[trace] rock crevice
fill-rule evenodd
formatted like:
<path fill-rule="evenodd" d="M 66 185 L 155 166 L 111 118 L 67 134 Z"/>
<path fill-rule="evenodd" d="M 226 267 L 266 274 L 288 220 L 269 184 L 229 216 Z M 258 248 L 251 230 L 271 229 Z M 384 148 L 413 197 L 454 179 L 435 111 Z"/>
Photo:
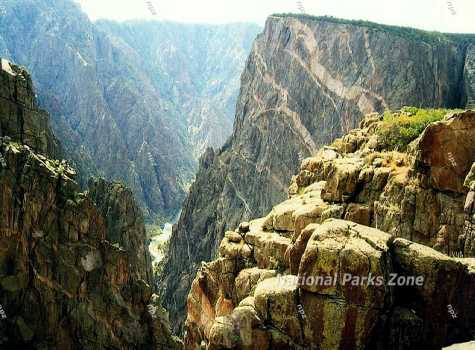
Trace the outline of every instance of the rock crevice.
<path fill-rule="evenodd" d="M 66 162 L 54 159 L 60 147 L 49 128 L 47 114 L 37 109 L 29 76 L 23 69 L 2 60 L 0 91 L 6 99 L 0 101 L 0 304 L 7 316 L 0 320 L 0 348 L 15 348 L 85 349 L 89 348 L 146 349 L 181 349 L 181 343 L 171 335 L 166 312 L 160 305 L 151 281 L 151 267 L 148 252 L 143 219 L 130 191 L 119 184 L 112 184 L 96 179 L 90 193 L 81 192 L 76 180 L 76 173 Z M 21 99 L 29 99 L 30 110 L 24 112 L 23 119 L 14 117 L 13 112 L 23 108 Z M 16 132 L 21 129 L 20 123 L 24 124 L 24 138 Z M 14 84 L 20 84 L 22 93 Z"/>

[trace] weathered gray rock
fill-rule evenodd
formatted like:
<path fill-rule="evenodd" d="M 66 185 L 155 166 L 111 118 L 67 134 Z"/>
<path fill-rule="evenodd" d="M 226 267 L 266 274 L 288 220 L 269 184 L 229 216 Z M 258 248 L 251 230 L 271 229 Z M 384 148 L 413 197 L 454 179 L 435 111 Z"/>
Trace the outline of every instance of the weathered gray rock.
<path fill-rule="evenodd" d="M 12 64 L 4 58 L 0 58 L 0 97 L 1 101 L 0 108 L 0 137 L 7 136 L 13 141 L 24 144 L 32 148 L 36 152 L 50 157 L 56 159 L 61 159 L 62 155 L 62 150 L 57 139 L 54 136 L 49 125 L 48 114 L 39 108 L 36 99 L 30 74 L 23 68 Z"/>
<path fill-rule="evenodd" d="M 466 60 L 464 70 L 464 75 L 465 89 L 464 89 L 466 101 L 466 109 L 475 109 L 475 44 L 470 44 L 467 49 Z"/>
<path fill-rule="evenodd" d="M 151 256 L 148 248 L 149 243 L 145 228 L 144 220 L 140 209 L 135 202 L 132 192 L 121 183 L 110 183 L 100 178 L 94 178 L 89 181 L 88 187 L 89 189 L 89 195 L 106 220 L 107 230 L 106 238 L 110 243 L 115 244 L 126 251 L 133 271 L 137 279 L 142 279 L 151 285 L 154 285 L 152 270 Z"/>

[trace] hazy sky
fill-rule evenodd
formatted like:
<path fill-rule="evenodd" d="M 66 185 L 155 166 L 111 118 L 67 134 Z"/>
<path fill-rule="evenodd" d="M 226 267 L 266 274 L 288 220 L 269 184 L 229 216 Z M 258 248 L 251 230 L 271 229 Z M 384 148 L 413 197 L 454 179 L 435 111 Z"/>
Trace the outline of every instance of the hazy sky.
<path fill-rule="evenodd" d="M 255 22 L 262 25 L 269 14 L 283 12 L 299 12 L 296 0 L 126 0 L 78 0 L 92 19 L 105 18 L 119 20 L 143 18 L 184 22 L 208 23 Z M 475 0 L 324 0 L 301 0 L 307 14 L 318 15 L 331 15 L 337 17 L 369 20 L 382 23 L 401 25 L 448 32 L 468 32 L 475 33 Z M 148 8 L 147 2 L 151 2 L 158 15 L 153 16 Z"/>

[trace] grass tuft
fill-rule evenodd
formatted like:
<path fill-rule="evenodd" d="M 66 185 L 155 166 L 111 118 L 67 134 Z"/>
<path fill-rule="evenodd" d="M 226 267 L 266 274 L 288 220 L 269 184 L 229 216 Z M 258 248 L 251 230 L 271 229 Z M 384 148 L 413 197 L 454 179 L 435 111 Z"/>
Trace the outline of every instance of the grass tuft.
<path fill-rule="evenodd" d="M 442 120 L 444 116 L 451 112 L 455 112 L 455 110 L 441 109 L 425 109 L 413 107 L 405 107 L 399 112 L 395 113 L 387 111 L 384 113 L 384 117 L 377 131 L 378 134 L 383 142 L 389 150 L 405 150 L 409 144 L 421 134 L 429 124 Z"/>

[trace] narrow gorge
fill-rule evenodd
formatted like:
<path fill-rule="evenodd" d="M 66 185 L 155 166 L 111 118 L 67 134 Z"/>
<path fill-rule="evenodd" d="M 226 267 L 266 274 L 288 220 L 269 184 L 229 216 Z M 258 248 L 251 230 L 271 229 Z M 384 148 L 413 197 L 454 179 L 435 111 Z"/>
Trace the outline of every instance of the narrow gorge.
<path fill-rule="evenodd" d="M 76 2 L 69 0 L 3 0 L 4 13 L 0 17 L 0 56 L 25 66 L 31 73 L 36 86 L 40 105 L 50 113 L 52 128 L 64 147 L 65 158 L 71 160 L 79 171 L 79 181 L 83 189 L 87 188 L 88 177 L 99 176 L 125 183 L 133 192 L 144 214 L 147 223 L 161 225 L 177 214 L 196 171 L 197 159 L 206 147 L 220 147 L 231 133 L 235 105 L 239 89 L 239 77 L 253 40 L 260 29 L 256 24 L 200 25 L 143 21 L 114 22 L 110 21 L 91 22 Z"/>
<path fill-rule="evenodd" d="M 0 302 L 6 318 L 0 322 L 0 348 L 68 349 L 117 348 L 150 349 L 181 349 L 181 342 L 171 335 L 166 312 L 159 304 L 152 275 L 152 269 L 143 217 L 130 191 L 119 184 L 97 179 L 92 181 L 89 192 L 81 192 L 75 180 L 78 174 L 64 160 L 56 159 L 62 147 L 52 135 L 47 114 L 38 107 L 30 76 L 25 70 L 2 59 L 0 77 L 0 204 Z"/>
<path fill-rule="evenodd" d="M 224 13 L 235 12 L 230 18 L 241 18 L 233 3 L 213 7 L 202 2 L 186 8 L 175 2 L 118 2 L 101 13 L 112 2 L 81 0 L 0 0 L 0 349 L 79 350 L 83 349 L 232 350 L 468 350 L 475 347 L 475 34 L 437 32 L 326 16 L 311 16 L 302 1 L 296 3 L 301 14 L 268 14 L 286 8 L 264 0 L 244 17 L 253 23 L 230 22 Z M 167 13 L 179 10 L 183 23 L 166 20 Z M 210 22 L 193 22 L 189 12 L 201 13 Z M 451 16 L 463 7 L 450 4 Z M 390 23 L 407 23 L 399 17 Z"/>
<path fill-rule="evenodd" d="M 415 29 L 386 26 L 373 23 L 289 15 L 275 15 L 268 18 L 264 31 L 255 41 L 242 76 L 233 134 L 222 148 L 216 151 L 209 149 L 201 159 L 197 177 L 184 204 L 181 217 L 173 232 L 169 253 L 161 283 L 163 304 L 176 321 L 175 331 L 183 330 L 183 322 L 186 313 L 185 302 L 196 272 L 203 261 L 208 261 L 217 255 L 220 242 L 227 230 L 235 228 L 240 222 L 264 216 L 273 206 L 286 198 L 288 185 L 301 160 L 316 153 L 320 146 L 331 143 L 335 138 L 347 133 L 356 126 L 365 114 L 391 109 L 396 110 L 404 106 L 463 108 L 473 100 L 473 59 L 475 36 L 423 32 Z"/>

